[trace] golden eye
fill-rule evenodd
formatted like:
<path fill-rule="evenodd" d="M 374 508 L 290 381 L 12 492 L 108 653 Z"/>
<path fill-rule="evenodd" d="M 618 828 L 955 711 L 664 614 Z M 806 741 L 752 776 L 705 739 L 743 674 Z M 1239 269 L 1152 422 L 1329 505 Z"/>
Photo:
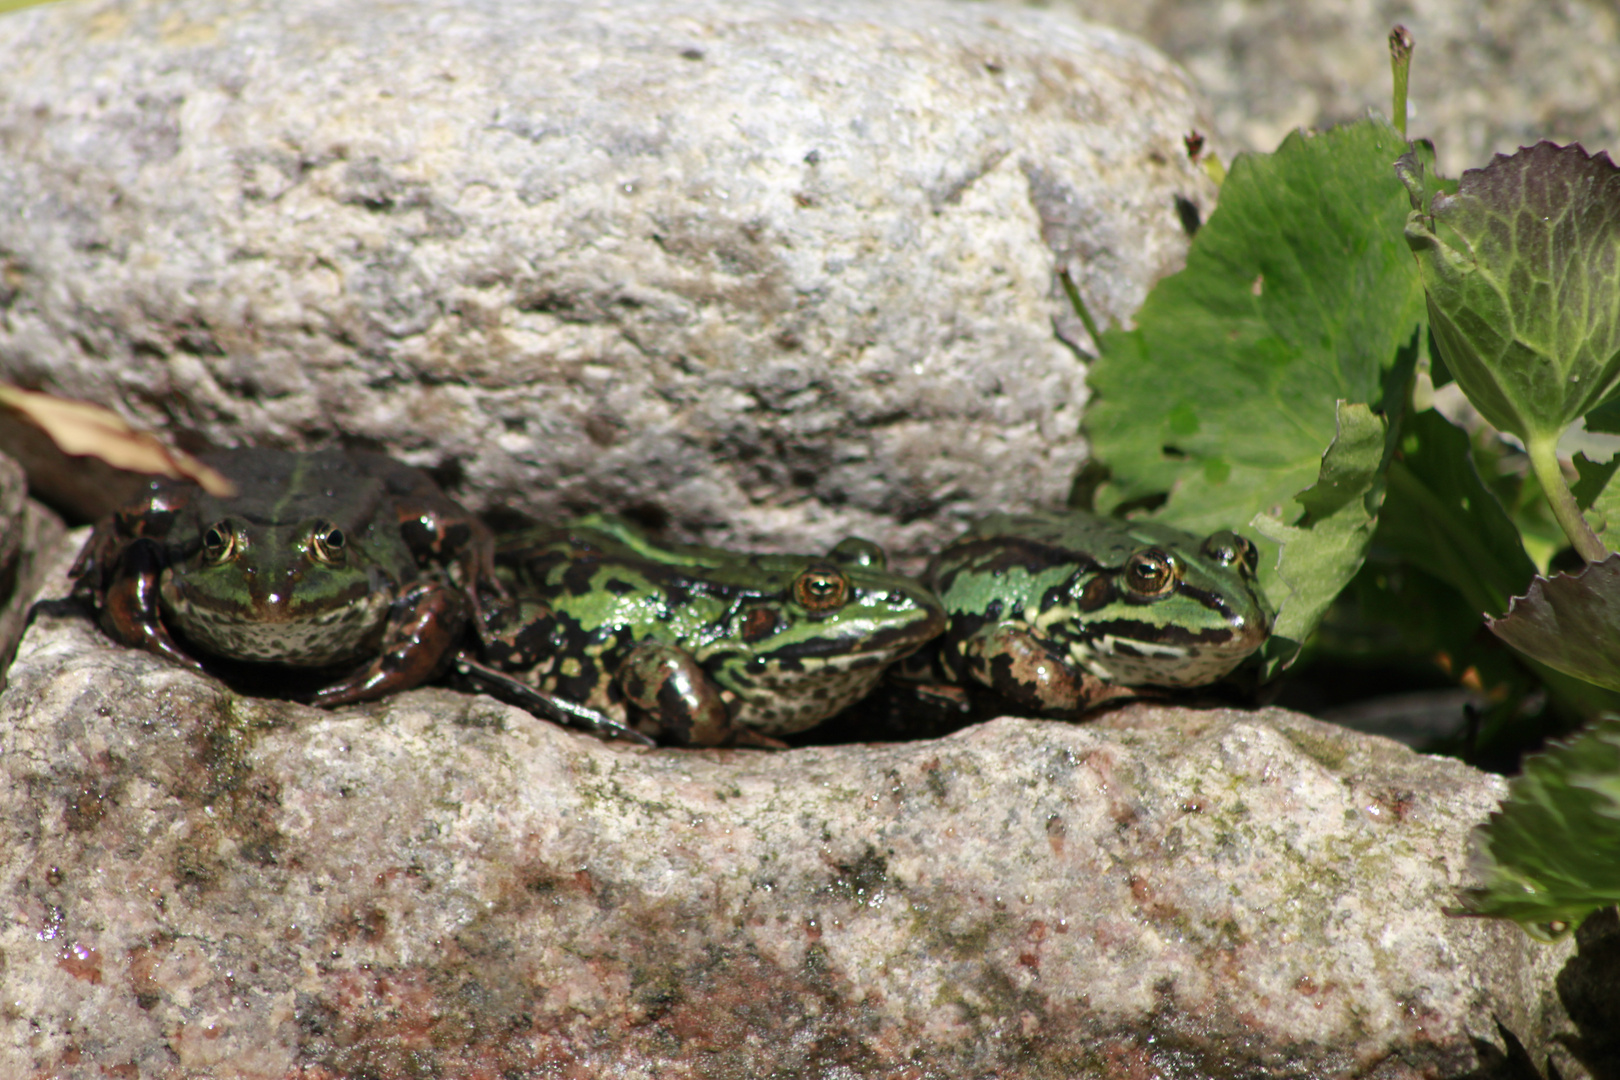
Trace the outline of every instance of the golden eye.
<path fill-rule="evenodd" d="M 346 539 L 341 529 L 329 523 L 318 523 L 313 530 L 311 541 L 311 550 L 317 560 L 330 565 L 339 565 L 343 564 Z"/>
<path fill-rule="evenodd" d="M 1128 589 L 1140 595 L 1153 596 L 1166 592 L 1174 585 L 1177 575 L 1175 562 L 1164 552 L 1155 548 L 1148 548 L 1131 555 L 1125 566 L 1125 578 Z"/>
<path fill-rule="evenodd" d="M 1252 574 L 1257 570 L 1258 552 L 1254 544 L 1246 538 L 1230 531 L 1223 531 L 1211 535 L 1205 542 L 1203 549 L 1204 555 L 1225 566 L 1236 565 Z"/>
<path fill-rule="evenodd" d="M 204 533 L 201 544 L 201 551 L 205 561 L 212 564 L 221 564 L 233 557 L 237 546 L 235 530 L 231 528 L 227 522 L 221 522 L 212 526 Z"/>
<path fill-rule="evenodd" d="M 850 584 L 844 574 L 835 569 L 820 567 L 814 567 L 803 572 L 794 581 L 792 587 L 792 598 L 801 606 L 813 613 L 832 611 L 843 606 L 849 600 Z"/>

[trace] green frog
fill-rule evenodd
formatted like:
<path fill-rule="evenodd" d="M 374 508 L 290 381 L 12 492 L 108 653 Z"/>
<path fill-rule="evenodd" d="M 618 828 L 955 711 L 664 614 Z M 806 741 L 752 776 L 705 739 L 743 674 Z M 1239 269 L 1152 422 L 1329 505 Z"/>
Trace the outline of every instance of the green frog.
<path fill-rule="evenodd" d="M 986 686 L 1034 713 L 1075 716 L 1111 698 L 1140 695 L 1143 687 L 1182 688 L 1208 685 L 1226 676 L 1268 637 L 1273 616 L 1258 585 L 1256 546 L 1236 533 L 1221 530 L 1204 539 L 1159 523 L 1110 520 L 1082 511 L 995 515 L 980 521 L 931 559 L 922 579 L 938 594 L 949 616 L 949 628 L 931 649 L 912 658 L 899 675 L 905 680 Z"/>
<path fill-rule="evenodd" d="M 573 713 L 604 717 L 599 731 L 636 730 L 684 746 L 783 746 L 778 737 L 810 729 L 868 692 L 889 666 L 944 630 L 945 616 L 936 598 L 917 582 L 887 571 L 882 550 L 865 539 L 847 539 L 823 556 L 746 554 L 695 545 L 661 544 L 627 521 L 594 515 L 563 527 L 539 528 L 502 538 L 496 560 L 513 599 L 489 607 L 481 635 L 483 668 L 513 675 L 545 699 Z"/>
<path fill-rule="evenodd" d="M 465 628 L 480 610 L 480 590 L 498 598 L 505 592 L 494 572 L 494 535 L 423 473 L 380 454 L 336 450 L 304 453 L 246 449 L 203 456 L 238 487 L 235 497 L 215 498 L 191 482 L 153 479 L 141 498 L 99 522 L 71 571 L 109 636 L 200 671 L 205 657 L 220 671 L 254 671 L 315 705 L 330 706 L 374 698 L 419 684 L 438 675 L 454 656 Z"/>

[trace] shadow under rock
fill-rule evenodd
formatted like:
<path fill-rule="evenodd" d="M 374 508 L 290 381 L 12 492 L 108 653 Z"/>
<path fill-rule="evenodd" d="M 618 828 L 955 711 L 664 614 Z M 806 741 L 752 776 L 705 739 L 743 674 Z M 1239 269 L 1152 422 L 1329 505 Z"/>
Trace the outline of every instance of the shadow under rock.
<path fill-rule="evenodd" d="M 1556 980 L 1558 995 L 1580 1034 L 1565 1040 L 1569 1052 L 1590 1070 L 1593 1080 L 1620 1080 L 1620 915 L 1613 906 L 1587 918 L 1576 932 L 1577 953 L 1565 965 Z"/>

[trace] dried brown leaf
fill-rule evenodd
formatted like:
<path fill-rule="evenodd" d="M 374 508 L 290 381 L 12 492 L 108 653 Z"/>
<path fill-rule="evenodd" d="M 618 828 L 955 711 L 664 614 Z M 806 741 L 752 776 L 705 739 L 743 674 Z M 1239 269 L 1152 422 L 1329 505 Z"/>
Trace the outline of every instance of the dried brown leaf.
<path fill-rule="evenodd" d="M 66 455 L 93 456 L 119 469 L 191 480 L 216 496 L 228 497 L 236 493 L 234 485 L 221 474 L 187 454 L 164 445 L 154 434 L 137 430 L 108 409 L 93 404 L 62 399 L 46 394 L 0 384 L 0 407 L 9 408 L 45 432 Z"/>

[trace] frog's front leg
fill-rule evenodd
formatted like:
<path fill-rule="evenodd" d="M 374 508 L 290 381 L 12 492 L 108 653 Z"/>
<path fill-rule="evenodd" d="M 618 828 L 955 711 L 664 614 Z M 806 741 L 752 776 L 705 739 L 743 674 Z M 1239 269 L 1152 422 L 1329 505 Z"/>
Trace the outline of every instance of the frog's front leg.
<path fill-rule="evenodd" d="M 655 642 L 644 642 L 634 648 L 617 673 L 618 685 L 631 705 L 652 715 L 677 744 L 697 746 L 720 746 L 732 739 L 734 733 L 728 708 L 713 680 L 690 655 L 672 646 Z"/>
<path fill-rule="evenodd" d="M 381 697 L 389 693 L 412 688 L 436 677 L 447 667 L 459 648 L 461 634 L 471 613 L 471 603 L 464 593 L 440 581 L 428 580 L 416 582 L 393 603 L 379 652 L 374 660 L 338 682 L 321 689 L 306 699 L 311 704 L 328 707 Z"/>
<path fill-rule="evenodd" d="M 95 600 L 100 624 L 108 635 L 128 646 L 141 648 L 194 670 L 204 670 L 200 662 L 179 648 L 170 636 L 161 619 L 159 592 L 161 563 L 156 546 L 149 541 L 137 541 L 126 548 L 119 556 L 110 581 Z"/>
<path fill-rule="evenodd" d="M 1033 711 L 1050 714 L 1078 714 L 1111 698 L 1137 695 L 1133 688 L 1108 684 L 1056 652 L 1027 625 L 1000 623 L 982 629 L 963 644 L 963 652 L 969 672 L 978 680 L 1004 696 Z"/>

